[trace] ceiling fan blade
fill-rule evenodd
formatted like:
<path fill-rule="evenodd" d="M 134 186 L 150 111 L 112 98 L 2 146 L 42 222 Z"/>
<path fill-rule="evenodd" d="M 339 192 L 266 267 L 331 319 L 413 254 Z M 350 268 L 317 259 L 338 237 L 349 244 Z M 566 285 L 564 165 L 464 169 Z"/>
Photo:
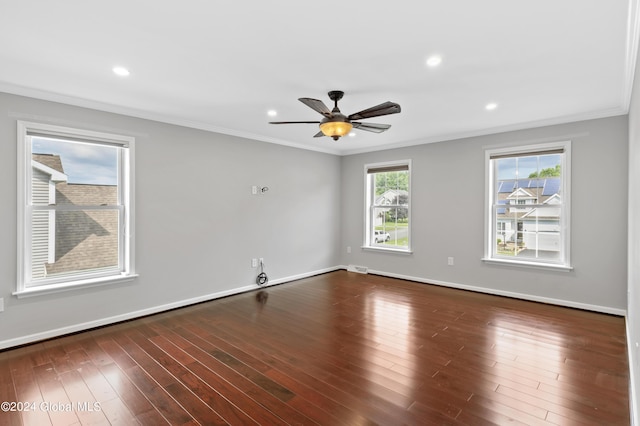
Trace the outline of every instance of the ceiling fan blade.
<path fill-rule="evenodd" d="M 321 130 L 320 132 L 319 132 L 313 136 L 314 138 L 321 137 L 325 136 Z"/>
<path fill-rule="evenodd" d="M 269 124 L 318 124 L 321 122 L 317 121 L 280 121 L 276 122 L 269 122 Z"/>
<path fill-rule="evenodd" d="M 353 127 L 358 129 L 376 133 L 381 133 L 387 130 L 392 126 L 387 124 L 368 123 L 352 122 Z"/>
<path fill-rule="evenodd" d="M 388 101 L 378 105 L 358 112 L 350 115 L 348 117 L 349 120 L 356 120 L 386 115 L 393 114 L 401 112 L 401 108 L 399 104 Z"/>
<path fill-rule="evenodd" d="M 332 114 L 328 107 L 320 100 L 309 98 L 299 98 L 298 100 L 300 101 L 314 110 L 319 113 L 326 117 L 332 117 Z"/>

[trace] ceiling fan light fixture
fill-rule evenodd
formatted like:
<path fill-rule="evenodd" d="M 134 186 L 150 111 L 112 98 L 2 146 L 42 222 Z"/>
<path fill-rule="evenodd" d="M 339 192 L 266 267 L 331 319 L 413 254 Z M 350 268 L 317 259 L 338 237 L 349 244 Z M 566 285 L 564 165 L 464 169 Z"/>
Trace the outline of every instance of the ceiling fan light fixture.
<path fill-rule="evenodd" d="M 326 122 L 320 123 L 320 129 L 325 136 L 331 137 L 336 140 L 343 136 L 347 135 L 353 127 L 351 123 L 344 121 L 328 121 Z"/>

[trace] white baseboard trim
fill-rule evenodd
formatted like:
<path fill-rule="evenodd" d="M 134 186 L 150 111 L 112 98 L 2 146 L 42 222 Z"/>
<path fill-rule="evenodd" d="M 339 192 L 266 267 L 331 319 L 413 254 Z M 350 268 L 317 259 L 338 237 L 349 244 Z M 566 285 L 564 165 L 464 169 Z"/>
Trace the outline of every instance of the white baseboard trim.
<path fill-rule="evenodd" d="M 339 270 L 344 268 L 340 266 L 333 267 L 271 280 L 265 285 L 261 286 L 257 284 L 253 284 L 183 300 L 114 316 L 91 321 L 41 332 L 6 340 L 0 341 L 0 350 L 32 343 L 56 337 L 83 331 L 116 323 L 162 312 L 220 298 L 268 287 L 334 271 Z"/>
<path fill-rule="evenodd" d="M 462 284 L 431 279 L 387 272 L 369 269 L 367 273 L 377 275 L 384 276 L 429 284 L 489 294 L 549 304 L 580 309 L 621 316 L 626 316 L 626 310 L 597 305 L 588 304 L 527 294 L 512 292 Z"/>
<path fill-rule="evenodd" d="M 268 281 L 267 285 L 261 286 L 256 285 L 250 289 L 266 287 L 280 284 L 298 280 L 335 271 L 340 270 L 345 268 L 340 265 L 337 266 L 335 266 L 314 271 L 295 275 L 290 276 L 283 278 Z"/>
<path fill-rule="evenodd" d="M 637 384 L 634 380 L 636 376 L 636 368 L 633 355 L 635 343 L 632 341 L 628 315 L 625 319 L 626 325 L 627 344 L 628 356 L 629 374 L 630 378 L 629 383 L 629 396 L 630 418 L 630 426 L 640 426 L 640 414 L 638 404 L 638 391 Z"/>

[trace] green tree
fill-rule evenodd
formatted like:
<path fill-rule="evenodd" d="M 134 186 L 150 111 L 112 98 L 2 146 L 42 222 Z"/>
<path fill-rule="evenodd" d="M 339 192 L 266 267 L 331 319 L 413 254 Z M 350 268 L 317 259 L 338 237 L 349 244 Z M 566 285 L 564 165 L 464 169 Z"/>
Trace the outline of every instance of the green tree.
<path fill-rule="evenodd" d="M 398 171 L 394 172 L 389 172 L 377 173 L 375 176 L 375 191 L 377 197 L 390 189 L 398 189 L 408 191 L 409 188 L 408 177 L 409 176 L 407 171 Z"/>
<path fill-rule="evenodd" d="M 536 172 L 531 173 L 528 177 L 531 178 L 536 178 L 541 177 L 539 178 L 548 177 L 557 177 L 561 176 L 561 168 L 559 164 L 554 167 L 547 168 L 543 169 L 539 172 L 540 173 Z"/>

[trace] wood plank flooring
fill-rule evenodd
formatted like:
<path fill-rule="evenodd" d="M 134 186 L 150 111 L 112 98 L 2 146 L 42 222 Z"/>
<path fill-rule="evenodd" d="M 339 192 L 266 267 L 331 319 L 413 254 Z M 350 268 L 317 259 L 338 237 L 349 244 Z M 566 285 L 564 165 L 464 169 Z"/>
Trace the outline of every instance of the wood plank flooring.
<path fill-rule="evenodd" d="M 624 318 L 374 276 L 338 271 L 254 292 L 242 294 L 90 331 L 0 352 L 0 400 L 14 403 L 0 415 L 1 425 L 198 425 L 315 425 L 460 425 L 522 424 L 533 425 L 629 425 L 627 366 Z"/>

